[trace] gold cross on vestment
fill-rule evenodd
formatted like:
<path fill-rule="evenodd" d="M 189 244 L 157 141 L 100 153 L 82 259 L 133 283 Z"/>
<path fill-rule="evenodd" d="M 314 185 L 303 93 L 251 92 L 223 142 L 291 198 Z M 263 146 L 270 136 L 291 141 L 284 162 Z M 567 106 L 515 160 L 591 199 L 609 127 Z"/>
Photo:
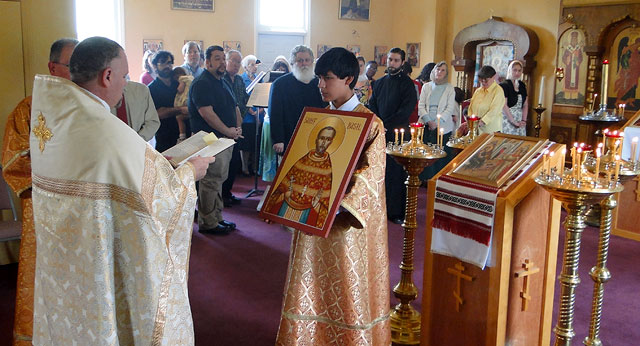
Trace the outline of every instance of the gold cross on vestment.
<path fill-rule="evenodd" d="M 528 301 L 531 300 L 531 296 L 529 294 L 529 276 L 539 272 L 541 270 L 537 267 L 534 267 L 534 262 L 528 260 L 530 259 L 526 259 L 522 265 L 523 270 L 521 270 L 515 273 L 515 278 L 523 277 L 523 288 L 519 295 L 522 299 L 522 311 L 526 311 L 528 306 Z"/>
<path fill-rule="evenodd" d="M 54 136 L 50 129 L 46 127 L 46 120 L 41 112 L 37 117 L 38 124 L 33 130 L 34 135 L 40 140 L 39 147 L 40 151 L 43 152 L 45 148 L 45 143 L 50 140 Z"/>
<path fill-rule="evenodd" d="M 455 266 L 455 268 L 447 268 L 447 272 L 457 277 L 456 291 L 453 291 L 453 295 L 455 299 L 456 307 L 456 311 L 459 312 L 460 310 L 460 306 L 464 301 L 461 294 L 461 279 L 471 282 L 474 278 L 468 275 L 462 273 L 465 269 L 461 262 L 458 262 Z"/>

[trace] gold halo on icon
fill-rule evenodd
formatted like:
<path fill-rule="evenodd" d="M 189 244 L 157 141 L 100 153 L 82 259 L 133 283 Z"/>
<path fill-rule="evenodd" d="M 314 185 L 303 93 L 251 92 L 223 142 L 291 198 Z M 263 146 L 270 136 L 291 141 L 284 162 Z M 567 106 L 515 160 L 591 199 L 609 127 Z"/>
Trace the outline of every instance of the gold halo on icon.
<path fill-rule="evenodd" d="M 331 144 L 327 149 L 327 153 L 331 154 L 336 151 L 341 144 L 344 139 L 346 128 L 343 120 L 338 117 L 332 116 L 323 119 L 315 125 L 309 135 L 308 144 L 309 151 L 316 148 L 315 142 L 320 131 L 322 129 L 328 126 L 332 127 L 336 130 L 336 134 Z"/>

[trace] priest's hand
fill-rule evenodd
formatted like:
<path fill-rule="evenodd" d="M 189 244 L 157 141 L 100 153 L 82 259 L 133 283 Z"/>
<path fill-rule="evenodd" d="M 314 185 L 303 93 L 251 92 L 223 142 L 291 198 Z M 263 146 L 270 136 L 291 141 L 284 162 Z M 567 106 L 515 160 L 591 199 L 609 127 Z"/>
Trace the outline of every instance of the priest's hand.
<path fill-rule="evenodd" d="M 195 156 L 187 161 L 192 164 L 194 168 L 195 174 L 195 180 L 198 181 L 204 177 L 209 166 L 209 165 L 215 161 L 215 157 L 207 157 Z"/>
<path fill-rule="evenodd" d="M 284 150 L 284 143 L 276 143 L 274 144 L 273 145 L 273 149 L 276 153 L 281 154 Z"/>

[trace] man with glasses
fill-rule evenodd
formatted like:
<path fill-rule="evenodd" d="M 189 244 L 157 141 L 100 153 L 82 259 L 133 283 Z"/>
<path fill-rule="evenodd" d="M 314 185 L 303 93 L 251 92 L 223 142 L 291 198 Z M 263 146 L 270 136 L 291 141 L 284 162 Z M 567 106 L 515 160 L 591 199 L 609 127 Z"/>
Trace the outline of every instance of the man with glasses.
<path fill-rule="evenodd" d="M 29 143 L 32 97 L 30 96 L 20 102 L 7 118 L 2 151 L 2 172 L 5 180 L 21 199 L 22 211 L 22 231 L 20 247 L 14 326 L 14 345 L 31 345 L 33 325 L 33 297 L 36 255 L 36 244 L 33 220 L 31 190 L 31 170 L 30 147 Z M 48 66 L 50 75 L 70 79 L 69 63 L 73 50 L 78 43 L 75 39 L 64 38 L 54 42 L 51 47 Z"/>
<path fill-rule="evenodd" d="M 188 110 L 186 106 L 182 107 L 174 107 L 174 102 L 177 92 L 178 82 L 172 79 L 172 74 L 174 59 L 173 55 L 167 51 L 159 51 L 152 60 L 153 67 L 156 71 L 158 76 L 149 86 L 150 92 L 161 123 L 156 135 L 156 147 L 157 151 L 162 152 L 177 144 L 180 133 L 176 116 L 182 114 L 188 115 Z M 190 135 L 190 130 L 186 132 Z"/>
<path fill-rule="evenodd" d="M 269 105 L 269 113 L 273 148 L 276 153 L 283 154 L 293 134 L 300 116 L 304 107 L 326 107 L 327 103 L 323 101 L 317 87 L 319 81 L 314 75 L 313 66 L 314 58 L 313 51 L 309 47 L 302 45 L 297 45 L 291 52 L 290 62 L 292 66 L 292 72 L 284 75 L 276 80 L 271 87 Z"/>

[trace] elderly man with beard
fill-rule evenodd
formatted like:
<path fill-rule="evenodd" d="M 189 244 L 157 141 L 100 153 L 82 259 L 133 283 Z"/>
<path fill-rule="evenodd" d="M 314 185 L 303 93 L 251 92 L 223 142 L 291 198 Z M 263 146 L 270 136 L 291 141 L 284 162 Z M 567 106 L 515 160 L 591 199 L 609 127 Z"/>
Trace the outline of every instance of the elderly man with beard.
<path fill-rule="evenodd" d="M 188 110 L 186 106 L 182 107 L 174 107 L 174 102 L 178 86 L 178 82 L 172 79 L 172 74 L 174 59 L 173 55 L 167 51 L 160 51 L 155 56 L 152 61 L 153 68 L 157 71 L 158 76 L 148 87 L 160 120 L 160 126 L 156 134 L 156 149 L 160 152 L 167 150 L 176 144 L 179 137 L 180 133 L 176 116 L 182 114 L 189 115 Z"/>
<path fill-rule="evenodd" d="M 409 76 L 402 71 L 402 66 L 405 60 L 405 52 L 401 49 L 396 47 L 389 50 L 387 61 L 387 74 L 373 84 L 372 93 L 369 103 L 369 109 L 379 116 L 383 121 L 386 131 L 386 142 L 394 140 L 394 129 L 408 127 L 409 119 L 417 103 L 417 94 L 413 83 Z M 404 218 L 406 193 L 404 183 L 406 179 L 406 171 L 388 154 L 387 159 L 385 187 L 387 200 L 387 216 L 393 223 L 402 223 Z"/>
<path fill-rule="evenodd" d="M 273 84 L 270 92 L 269 113 L 271 128 L 271 135 L 274 151 L 279 154 L 283 154 L 293 134 L 300 116 L 304 107 L 326 107 L 327 103 L 323 102 L 317 87 L 318 79 L 314 77 L 313 65 L 314 57 L 313 52 L 309 47 L 302 45 L 297 45 L 291 52 L 290 62 L 292 66 L 292 72 L 277 79 Z"/>

